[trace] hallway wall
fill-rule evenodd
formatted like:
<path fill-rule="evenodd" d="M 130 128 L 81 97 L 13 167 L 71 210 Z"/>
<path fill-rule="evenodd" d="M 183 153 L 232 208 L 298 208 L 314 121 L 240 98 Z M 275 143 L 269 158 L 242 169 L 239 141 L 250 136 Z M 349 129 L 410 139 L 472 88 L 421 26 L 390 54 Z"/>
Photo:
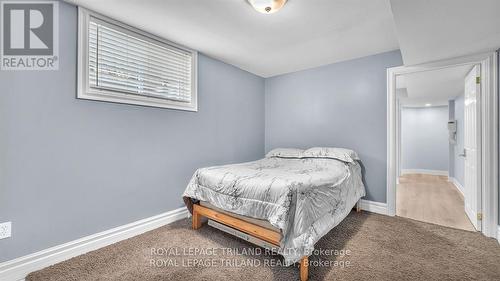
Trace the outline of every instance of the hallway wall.
<path fill-rule="evenodd" d="M 448 120 L 448 106 L 439 106 L 435 107 L 409 108 L 402 108 L 401 131 L 402 167 L 403 171 L 408 170 L 423 170 L 448 171 L 448 158 L 449 152 L 447 124 Z"/>

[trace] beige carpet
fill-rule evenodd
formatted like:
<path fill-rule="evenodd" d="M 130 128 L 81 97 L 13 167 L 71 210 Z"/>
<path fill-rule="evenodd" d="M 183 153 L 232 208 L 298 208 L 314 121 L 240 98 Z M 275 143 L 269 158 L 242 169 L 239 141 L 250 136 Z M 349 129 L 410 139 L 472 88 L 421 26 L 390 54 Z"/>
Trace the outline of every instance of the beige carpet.
<path fill-rule="evenodd" d="M 454 229 L 397 217 L 390 217 L 363 212 L 362 214 L 352 213 L 337 227 L 316 244 L 316 248 L 324 250 L 309 258 L 313 262 L 322 262 L 322 266 L 310 267 L 310 280 L 487 280 L 500 280 L 500 246 L 496 240 L 487 238 L 477 233 Z M 248 252 L 255 249 L 252 245 L 207 226 L 197 231 L 190 230 L 190 221 L 186 219 L 47 268 L 30 274 L 26 280 L 287 280 L 298 280 L 298 269 L 294 267 L 284 267 L 272 264 L 280 261 L 279 257 Z M 195 265 L 195 261 L 206 261 L 203 265 Z M 169 248 L 165 254 L 158 248 Z M 157 266 L 150 266 L 151 261 L 156 262 Z"/>

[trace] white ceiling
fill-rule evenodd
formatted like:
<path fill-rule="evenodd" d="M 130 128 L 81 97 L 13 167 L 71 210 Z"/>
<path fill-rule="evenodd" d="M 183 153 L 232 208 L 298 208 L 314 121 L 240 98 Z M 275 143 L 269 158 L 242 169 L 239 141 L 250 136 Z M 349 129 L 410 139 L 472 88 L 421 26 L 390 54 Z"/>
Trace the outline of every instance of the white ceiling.
<path fill-rule="evenodd" d="M 259 14 L 244 0 L 65 0 L 90 9 L 193 49 L 263 77 L 268 77 L 401 48 L 404 65 L 412 65 L 491 50 L 500 47 L 500 0 L 289 0 L 283 9 L 272 15 Z"/>
<path fill-rule="evenodd" d="M 428 104 L 435 106 L 448 105 L 448 100 L 453 99 L 462 94 L 464 90 L 464 78 L 472 68 L 472 65 L 445 68 L 443 69 L 407 74 L 396 77 L 396 83 L 397 91 L 403 93 L 405 88 L 406 90 L 407 96 L 401 95 L 398 97 L 403 106 L 419 107 Z"/>
<path fill-rule="evenodd" d="M 261 14 L 254 10 L 246 0 L 173 0 L 67 0 L 72 2 L 193 49 L 261 76 L 267 77 L 392 50 L 399 48 L 390 7 L 389 0 L 290 0 L 281 11 L 271 15 Z"/>
<path fill-rule="evenodd" d="M 500 0 L 391 0 L 391 4 L 400 47 L 405 65 L 411 65 L 451 58 L 469 54 L 494 50 L 500 46 Z"/>

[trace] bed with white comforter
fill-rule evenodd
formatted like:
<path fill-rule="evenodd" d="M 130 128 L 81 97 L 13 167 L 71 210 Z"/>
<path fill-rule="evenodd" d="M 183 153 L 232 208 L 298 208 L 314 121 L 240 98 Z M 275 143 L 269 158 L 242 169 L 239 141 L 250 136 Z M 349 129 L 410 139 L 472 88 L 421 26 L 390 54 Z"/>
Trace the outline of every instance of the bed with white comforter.
<path fill-rule="evenodd" d="M 262 160 L 245 163 L 203 168 L 196 170 L 183 195 L 185 203 L 191 211 L 192 204 L 198 201 L 205 201 L 223 210 L 245 216 L 269 221 L 272 225 L 281 230 L 282 235 L 279 252 L 283 255 L 287 264 L 293 263 L 310 254 L 314 248 L 314 244 L 347 216 L 358 200 L 365 195 L 365 188 L 362 181 L 361 168 L 356 154 L 352 151 L 332 148 L 314 148 L 306 151 L 289 149 L 274 150 Z"/>

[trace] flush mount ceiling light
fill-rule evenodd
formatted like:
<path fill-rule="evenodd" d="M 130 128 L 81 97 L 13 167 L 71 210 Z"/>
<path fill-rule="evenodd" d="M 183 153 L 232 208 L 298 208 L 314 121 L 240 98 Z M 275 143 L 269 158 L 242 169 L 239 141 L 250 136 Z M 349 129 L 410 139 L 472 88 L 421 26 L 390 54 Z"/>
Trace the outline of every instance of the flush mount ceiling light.
<path fill-rule="evenodd" d="M 248 2 L 252 5 L 255 10 L 261 13 L 268 14 L 274 13 L 281 9 L 285 4 L 288 0 L 248 0 Z"/>

